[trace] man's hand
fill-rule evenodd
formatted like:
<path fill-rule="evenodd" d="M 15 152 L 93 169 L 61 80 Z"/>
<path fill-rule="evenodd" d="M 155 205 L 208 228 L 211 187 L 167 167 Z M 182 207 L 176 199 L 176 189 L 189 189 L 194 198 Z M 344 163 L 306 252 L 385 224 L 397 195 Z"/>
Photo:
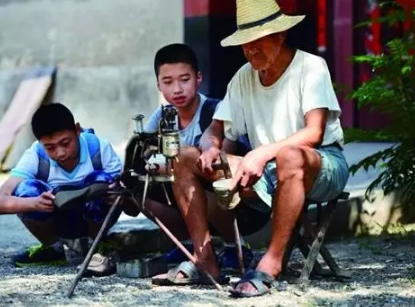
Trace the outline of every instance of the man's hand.
<path fill-rule="evenodd" d="M 219 158 L 221 150 L 215 147 L 211 147 L 206 151 L 202 152 L 202 153 L 197 162 L 199 166 L 203 172 L 208 174 L 212 174 L 213 172 L 212 164 Z"/>
<path fill-rule="evenodd" d="M 50 191 L 48 192 L 44 192 L 40 195 L 37 197 L 29 198 L 30 202 L 30 207 L 34 210 L 32 211 L 43 212 L 51 212 L 54 210 L 53 203 L 55 197 Z"/>
<path fill-rule="evenodd" d="M 250 151 L 242 160 L 238 167 L 237 171 L 233 177 L 230 187 L 230 190 L 235 190 L 238 184 L 243 188 L 251 187 L 262 175 L 267 161 L 264 150 L 258 147 L 257 149 Z"/>

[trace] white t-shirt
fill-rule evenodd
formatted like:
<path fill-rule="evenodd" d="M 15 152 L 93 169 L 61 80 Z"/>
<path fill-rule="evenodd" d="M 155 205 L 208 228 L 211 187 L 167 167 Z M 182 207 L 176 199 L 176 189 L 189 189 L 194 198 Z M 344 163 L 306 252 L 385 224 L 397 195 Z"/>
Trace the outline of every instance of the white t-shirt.
<path fill-rule="evenodd" d="M 265 87 L 261 84 L 258 72 L 253 69 L 249 63 L 245 64 L 235 75 L 229 84 L 226 95 L 213 118 L 225 121 L 225 136 L 234 141 L 239 137 L 247 133 L 253 148 L 277 142 L 285 139 L 305 127 L 305 116 L 307 112 L 317 108 L 329 108 L 329 113 L 322 145 L 328 145 L 337 142 L 343 146 L 343 131 L 341 127 L 339 118 L 341 111 L 332 85 L 329 71 L 324 59 L 297 49 L 292 62 L 277 82 L 270 86 Z"/>

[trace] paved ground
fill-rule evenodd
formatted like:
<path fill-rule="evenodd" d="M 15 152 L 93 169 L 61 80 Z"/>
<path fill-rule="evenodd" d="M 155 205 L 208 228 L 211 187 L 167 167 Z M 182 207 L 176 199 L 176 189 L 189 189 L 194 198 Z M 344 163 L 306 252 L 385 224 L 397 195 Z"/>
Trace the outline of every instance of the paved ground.
<path fill-rule="evenodd" d="M 308 288 L 289 284 L 286 291 L 279 291 L 273 288 L 272 294 L 260 298 L 244 299 L 231 299 L 226 291 L 220 292 L 209 287 L 151 287 L 149 279 L 130 279 L 114 276 L 103 278 L 84 279 L 78 286 L 72 299 L 64 298 L 74 277 L 75 267 L 17 269 L 8 264 L 8 253 L 4 249 L 0 249 L 0 277 L 0 306 L 169 306 L 191 307 L 224 306 L 299 306 L 303 307 L 322 306 L 352 307 L 363 306 L 415 306 L 415 263 L 414 259 L 415 249 L 413 239 L 391 238 L 342 240 L 344 241 L 328 245 L 343 267 L 350 269 L 354 278 L 345 283 L 328 280 L 312 281 Z M 301 258 L 297 256 L 291 266 L 298 267 L 301 263 Z"/>

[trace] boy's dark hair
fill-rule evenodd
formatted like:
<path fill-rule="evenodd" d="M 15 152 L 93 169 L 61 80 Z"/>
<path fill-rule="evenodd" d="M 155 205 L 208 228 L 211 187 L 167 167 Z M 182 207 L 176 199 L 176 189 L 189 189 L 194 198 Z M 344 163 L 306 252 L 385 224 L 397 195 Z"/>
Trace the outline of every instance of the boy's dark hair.
<path fill-rule="evenodd" d="M 33 133 L 38 140 L 45 136 L 50 136 L 58 132 L 67 130 L 71 130 L 76 131 L 76 127 L 75 122 L 73 115 L 69 109 L 65 106 L 59 103 L 51 103 L 53 104 L 44 105 L 39 108 L 34 114 L 32 118 L 31 125 Z"/>
<path fill-rule="evenodd" d="M 156 76 L 158 77 L 160 65 L 161 66 L 165 64 L 184 63 L 190 65 L 197 74 L 199 71 L 197 56 L 192 48 L 185 44 L 176 43 L 165 46 L 158 50 L 155 56 L 154 64 L 154 68 Z"/>

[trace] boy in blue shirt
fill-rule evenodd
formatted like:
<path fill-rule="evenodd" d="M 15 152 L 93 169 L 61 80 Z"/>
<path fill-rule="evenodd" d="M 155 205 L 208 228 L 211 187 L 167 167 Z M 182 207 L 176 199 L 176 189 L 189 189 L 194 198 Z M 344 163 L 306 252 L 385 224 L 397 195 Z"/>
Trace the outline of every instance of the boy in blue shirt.
<path fill-rule="evenodd" d="M 111 201 L 107 198 L 96 200 L 68 209 L 62 210 L 53 205 L 54 196 L 51 192 L 54 188 L 64 185 L 86 185 L 98 180 L 108 182 L 110 185 L 121 171 L 121 161 L 107 140 L 101 138 L 90 132 L 83 131 L 78 123 L 75 123 L 72 113 L 63 104 L 56 103 L 40 107 L 35 113 L 31 122 L 32 130 L 37 140 L 23 155 L 7 180 L 0 189 L 0 214 L 17 214 L 28 230 L 40 241 L 41 245 L 18 254 L 13 257 L 14 264 L 19 267 L 50 264 L 62 264 L 66 262 L 63 246 L 62 239 L 73 239 L 86 237 L 94 238 L 98 232 L 109 210 Z M 111 225 L 115 223 L 118 218 L 119 214 L 113 218 Z M 117 211 L 121 212 L 121 206 Z"/>
<path fill-rule="evenodd" d="M 181 146 L 198 146 L 203 133 L 211 124 L 213 115 L 220 101 L 216 99 L 209 98 L 198 92 L 202 79 L 202 74 L 199 70 L 196 54 L 190 47 L 184 44 L 171 44 L 160 49 L 155 56 L 154 66 L 158 88 L 163 95 L 166 101 L 175 106 L 178 112 L 175 129 L 179 130 Z M 171 186 L 167 185 L 167 192 L 173 206 L 167 206 L 164 192 L 155 185 L 149 192 L 149 198 L 145 207 L 151 210 L 178 238 L 182 240 L 188 249 L 193 250 L 187 230 L 177 206 Z M 237 255 L 233 235 L 232 220 L 226 221 L 223 211 L 214 204 L 214 197 L 212 197 L 212 204 L 209 209 L 211 216 L 211 226 L 222 236 L 225 241 L 225 247 L 218 258 L 223 268 L 238 269 Z M 143 129 L 147 132 L 156 132 L 162 115 L 161 106 L 151 116 Z M 166 255 L 168 264 L 179 263 L 187 259 L 179 249 L 175 249 Z M 252 259 L 252 252 L 248 246 L 243 243 L 243 250 L 247 266 Z M 219 122 L 214 122 L 213 125 L 223 125 Z M 142 212 L 150 218 L 147 212 Z"/>

